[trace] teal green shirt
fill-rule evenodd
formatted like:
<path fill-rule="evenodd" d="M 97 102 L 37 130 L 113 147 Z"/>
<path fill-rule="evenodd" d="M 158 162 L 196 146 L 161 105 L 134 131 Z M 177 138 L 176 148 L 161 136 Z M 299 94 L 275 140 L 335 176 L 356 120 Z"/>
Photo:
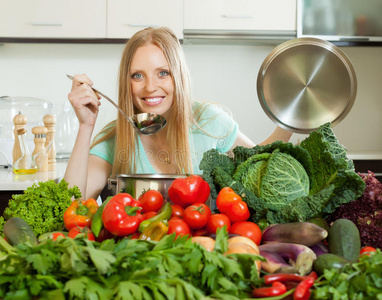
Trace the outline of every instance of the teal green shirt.
<path fill-rule="evenodd" d="M 198 124 L 201 129 L 195 126 L 190 129 L 190 147 L 194 174 L 202 174 L 202 172 L 199 168 L 199 165 L 204 153 L 213 148 L 218 150 L 219 152 L 224 153 L 231 149 L 238 135 L 239 130 L 238 125 L 231 117 L 230 115 L 214 104 L 208 104 L 203 111 Z M 90 155 L 95 155 L 105 160 L 113 165 L 115 149 L 115 138 L 112 138 L 96 145 L 90 151 Z M 138 143 L 136 151 L 139 155 L 137 170 L 137 174 L 152 174 L 157 172 L 153 167 L 150 162 L 151 155 L 145 151 L 140 139 L 138 135 Z"/>

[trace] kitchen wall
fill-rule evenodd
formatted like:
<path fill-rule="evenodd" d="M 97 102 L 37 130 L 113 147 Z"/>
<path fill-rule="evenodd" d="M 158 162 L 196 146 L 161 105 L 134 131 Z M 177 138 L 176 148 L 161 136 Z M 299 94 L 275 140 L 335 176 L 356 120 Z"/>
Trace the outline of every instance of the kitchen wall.
<path fill-rule="evenodd" d="M 119 63 L 123 45 L 117 44 L 4 44 L 0 46 L 0 96 L 30 96 L 50 100 L 56 104 L 55 111 L 63 122 L 60 113 L 68 103 L 67 98 L 71 85 L 65 74 L 87 73 L 95 83 L 96 87 L 117 101 L 117 78 Z M 272 132 L 275 126 L 264 113 L 258 101 L 256 87 L 257 74 L 262 62 L 273 48 L 272 46 L 236 45 L 188 45 L 183 45 L 191 74 L 194 98 L 214 102 L 220 102 L 228 107 L 239 124 L 241 130 L 256 142 L 260 142 Z M 358 90 L 356 102 L 348 115 L 334 130 L 341 143 L 345 145 L 350 153 L 382 153 L 382 47 L 342 47 L 353 63 L 358 77 Z M 103 100 L 96 131 L 114 118 L 117 112 L 108 102 Z M 294 134 L 291 140 L 296 143 L 306 136 Z M 71 133 L 69 139 L 69 145 L 74 139 L 75 135 Z M 74 117 L 71 113 L 66 117 Z"/>

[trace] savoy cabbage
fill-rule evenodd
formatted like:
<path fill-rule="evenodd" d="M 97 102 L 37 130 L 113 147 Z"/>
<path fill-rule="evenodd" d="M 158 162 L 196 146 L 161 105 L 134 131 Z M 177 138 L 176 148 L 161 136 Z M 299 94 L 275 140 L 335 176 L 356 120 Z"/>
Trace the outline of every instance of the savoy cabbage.
<path fill-rule="evenodd" d="M 210 184 L 212 198 L 216 199 L 218 192 L 224 187 L 229 186 L 246 201 L 251 211 L 252 220 L 256 222 L 265 218 L 270 223 L 281 223 L 303 221 L 313 217 L 332 213 L 337 207 L 354 200 L 361 196 L 365 188 L 365 184 L 361 177 L 355 172 L 353 162 L 347 158 L 346 150 L 338 141 L 331 128 L 331 124 L 327 123 L 311 133 L 300 145 L 278 141 L 271 144 L 249 148 L 238 146 L 233 151 L 235 157 L 231 158 L 213 149 L 206 152 L 200 164 L 204 179 Z"/>

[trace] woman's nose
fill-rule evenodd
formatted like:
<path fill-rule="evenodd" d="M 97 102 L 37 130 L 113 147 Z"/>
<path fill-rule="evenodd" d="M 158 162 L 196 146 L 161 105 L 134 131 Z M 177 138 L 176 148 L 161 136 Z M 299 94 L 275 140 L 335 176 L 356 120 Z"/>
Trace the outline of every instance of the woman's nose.
<path fill-rule="evenodd" d="M 158 87 L 157 80 L 155 77 L 147 77 L 146 82 L 146 86 L 145 86 L 147 91 L 149 92 L 153 92 L 157 90 L 157 85 Z"/>

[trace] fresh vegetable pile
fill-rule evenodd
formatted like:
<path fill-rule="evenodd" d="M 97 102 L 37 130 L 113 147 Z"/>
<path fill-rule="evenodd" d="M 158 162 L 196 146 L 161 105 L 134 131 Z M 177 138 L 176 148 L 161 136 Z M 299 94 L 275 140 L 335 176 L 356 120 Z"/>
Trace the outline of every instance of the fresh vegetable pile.
<path fill-rule="evenodd" d="M 290 299 L 297 300 L 320 299 L 382 299 L 382 252 L 372 243 L 380 240 L 371 238 L 374 229 L 380 226 L 382 186 L 372 174 L 356 174 L 351 160 L 347 159 L 344 147 L 339 144 L 329 125 L 325 124 L 314 132 L 298 146 L 281 142 L 250 148 L 236 147 L 234 159 L 213 150 L 206 152 L 201 165 L 204 176 L 192 175 L 174 180 L 168 191 L 171 202 L 165 202 L 160 192 L 146 189 L 136 200 L 126 192 L 107 198 L 100 207 L 94 199 L 81 199 L 77 188 L 68 189 L 66 183 L 47 183 L 48 187 L 66 199 L 46 209 L 55 213 L 56 228 L 43 221 L 35 226 L 39 214 L 50 215 L 42 209 L 43 202 L 35 195 L 50 196 L 43 183 L 15 199 L 27 199 L 31 193 L 32 215 L 25 211 L 26 203 L 20 202 L 21 212 L 13 203 L 3 228 L 5 240 L 0 236 L 0 299 L 208 299 Z M 206 201 L 212 196 L 215 206 L 212 210 Z"/>
<path fill-rule="evenodd" d="M 30 299 L 34 296 L 40 299 L 148 299 L 235 299 L 244 298 L 252 291 L 251 284 L 258 276 L 255 261 L 259 258 L 254 255 L 242 254 L 223 255 L 228 248 L 228 236 L 224 230 L 219 230 L 212 253 L 185 236 L 174 239 L 176 234 L 168 235 L 158 242 L 129 239 L 116 240 L 110 239 L 97 243 L 80 237 L 73 239 L 60 237 L 55 241 L 49 240 L 34 247 L 28 244 L 20 244 L 14 248 L 6 245 L 5 241 L 0 237 L 0 247 L 8 253 L 1 255 L 0 266 L 0 296 L 4 299 Z"/>
<path fill-rule="evenodd" d="M 345 148 L 340 145 L 331 128 L 331 123 L 327 123 L 309 135 L 299 146 L 291 143 L 276 142 L 263 146 L 256 146 L 252 148 L 235 147 L 233 159 L 213 149 L 206 152 L 200 164 L 200 168 L 203 172 L 203 178 L 210 184 L 212 197 L 216 198 L 220 190 L 226 187 L 231 187 L 237 194 L 241 195 L 251 210 L 252 221 L 257 222 L 264 218 L 271 224 L 304 221 L 317 215 L 332 213 L 335 209 L 345 203 L 351 202 L 361 196 L 365 188 L 365 183 L 354 170 L 353 162 L 347 158 Z"/>
<path fill-rule="evenodd" d="M 38 184 L 34 184 L 26 189 L 23 194 L 13 195 L 4 211 L 3 217 L 0 217 L 0 235 L 3 235 L 3 231 L 4 221 L 14 217 L 18 217 L 22 218 L 27 222 L 34 232 L 37 235 L 56 230 L 62 230 L 64 224 L 63 219 L 63 215 L 65 211 L 72 202 L 72 197 L 76 198 L 81 198 L 81 194 L 78 187 L 68 188 L 68 183 L 64 180 L 57 184 L 52 180 L 44 182 L 39 182 Z"/>

